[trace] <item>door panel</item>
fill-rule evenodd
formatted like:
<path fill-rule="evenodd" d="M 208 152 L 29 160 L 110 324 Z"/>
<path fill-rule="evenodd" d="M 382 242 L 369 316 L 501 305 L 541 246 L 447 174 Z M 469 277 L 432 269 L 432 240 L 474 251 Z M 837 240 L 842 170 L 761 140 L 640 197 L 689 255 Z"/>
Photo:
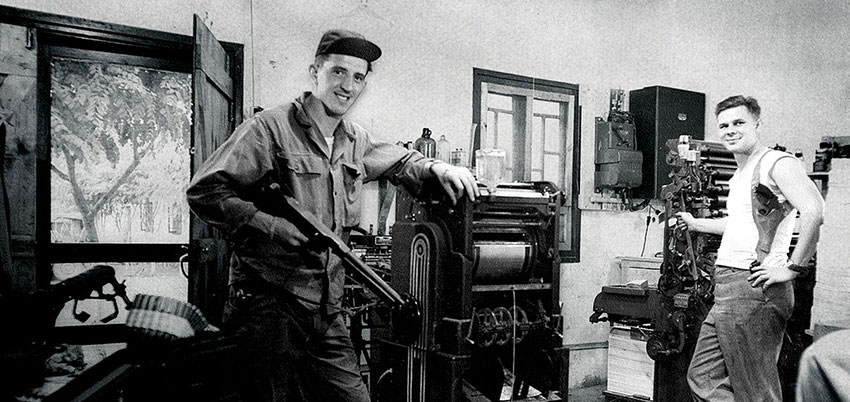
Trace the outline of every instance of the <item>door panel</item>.
<path fill-rule="evenodd" d="M 193 149 L 192 174 L 222 144 L 235 128 L 234 103 L 235 96 L 231 64 L 227 52 L 198 15 L 194 15 L 193 129 Z M 226 295 L 229 263 L 227 244 L 221 233 L 193 215 L 190 224 L 192 237 L 190 251 L 189 275 L 190 279 L 189 300 L 201 309 L 205 316 L 214 324 L 220 324 L 222 311 Z"/>
<path fill-rule="evenodd" d="M 37 155 L 36 103 L 37 97 L 36 78 L 37 50 L 34 33 L 23 26 L 0 24 L 0 119 L 3 132 L 4 150 L 0 160 L 3 164 L 0 169 L 3 173 L 4 199 L 9 215 L 3 209 L 2 237 L 0 269 L 9 275 L 11 288 L 26 291 L 35 291 L 36 254 L 36 230 L 35 226 L 36 202 L 36 177 Z"/>

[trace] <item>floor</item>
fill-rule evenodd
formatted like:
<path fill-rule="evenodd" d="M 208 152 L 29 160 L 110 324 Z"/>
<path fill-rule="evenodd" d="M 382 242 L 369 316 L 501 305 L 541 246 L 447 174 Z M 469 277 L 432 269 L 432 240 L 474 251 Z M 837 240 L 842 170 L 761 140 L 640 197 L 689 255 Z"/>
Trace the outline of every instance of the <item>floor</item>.
<path fill-rule="evenodd" d="M 580 388 L 571 390 L 566 401 L 569 402 L 605 402 L 605 396 L 602 394 L 605 389 L 605 384 L 594 386 L 584 388 Z M 556 397 L 552 397 L 555 399 L 547 399 L 542 396 L 530 397 L 532 398 L 514 400 L 511 402 L 530 402 L 553 401 L 562 401 L 565 399 L 559 399 Z"/>
<path fill-rule="evenodd" d="M 605 389 L 605 384 L 583 388 L 574 389 L 570 391 L 567 401 L 570 402 L 604 402 L 605 398 L 603 392 Z"/>

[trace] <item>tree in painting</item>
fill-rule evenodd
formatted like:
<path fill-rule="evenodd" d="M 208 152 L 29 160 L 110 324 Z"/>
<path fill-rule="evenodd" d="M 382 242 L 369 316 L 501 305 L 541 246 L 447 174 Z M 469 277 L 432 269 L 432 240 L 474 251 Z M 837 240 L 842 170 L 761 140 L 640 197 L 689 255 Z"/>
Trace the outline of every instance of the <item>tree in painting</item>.
<path fill-rule="evenodd" d="M 167 72 L 131 66 L 55 58 L 52 63 L 51 158 L 53 200 L 66 200 L 78 209 L 82 223 L 81 242 L 98 242 L 97 220 L 116 213 L 127 206 L 153 199 L 169 202 L 179 202 L 184 190 L 179 184 L 188 182 L 189 149 L 189 130 L 191 122 L 191 86 L 188 74 Z M 60 193 L 67 188 L 67 194 Z"/>

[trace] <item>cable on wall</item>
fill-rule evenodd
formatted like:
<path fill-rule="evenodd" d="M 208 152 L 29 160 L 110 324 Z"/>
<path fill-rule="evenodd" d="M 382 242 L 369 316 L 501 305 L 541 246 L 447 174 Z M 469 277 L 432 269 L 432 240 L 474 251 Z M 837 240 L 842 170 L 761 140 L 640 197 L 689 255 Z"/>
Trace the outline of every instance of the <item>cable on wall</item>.
<path fill-rule="evenodd" d="M 255 73 L 255 59 L 256 47 L 254 33 L 254 19 L 253 0 L 249 1 L 250 23 L 251 47 L 251 76 L 252 104 L 254 108 L 254 114 L 257 110 L 256 94 L 255 90 L 257 77 Z"/>

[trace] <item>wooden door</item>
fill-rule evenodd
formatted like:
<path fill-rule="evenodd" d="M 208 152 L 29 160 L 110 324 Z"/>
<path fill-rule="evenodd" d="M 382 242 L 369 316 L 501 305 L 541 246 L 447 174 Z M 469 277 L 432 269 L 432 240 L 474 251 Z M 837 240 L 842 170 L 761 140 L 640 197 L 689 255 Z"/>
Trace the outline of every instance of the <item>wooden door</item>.
<path fill-rule="evenodd" d="M 238 112 L 235 106 L 237 97 L 235 92 L 233 63 L 228 53 L 199 16 L 194 15 L 193 119 L 192 138 L 193 146 L 192 175 L 200 166 L 229 136 L 235 128 Z M 229 262 L 228 246 L 222 234 L 193 215 L 190 222 L 191 234 L 189 272 L 189 301 L 199 307 L 207 318 L 216 325 L 220 324 L 223 306 L 226 299 Z"/>
<path fill-rule="evenodd" d="M 36 227 L 34 223 L 36 214 L 36 170 L 46 165 L 44 148 L 37 138 L 37 52 L 36 35 L 34 29 L 18 25 L 0 24 L 0 124 L 5 144 L 0 160 L 3 164 L 0 168 L 4 190 L 3 200 L 0 204 L 5 204 L 0 221 L 0 261 L 0 275 L 9 275 L 1 280 L 10 282 L 0 284 L 22 292 L 33 292 L 36 288 Z"/>

